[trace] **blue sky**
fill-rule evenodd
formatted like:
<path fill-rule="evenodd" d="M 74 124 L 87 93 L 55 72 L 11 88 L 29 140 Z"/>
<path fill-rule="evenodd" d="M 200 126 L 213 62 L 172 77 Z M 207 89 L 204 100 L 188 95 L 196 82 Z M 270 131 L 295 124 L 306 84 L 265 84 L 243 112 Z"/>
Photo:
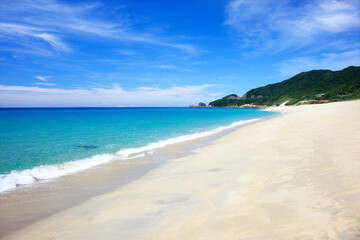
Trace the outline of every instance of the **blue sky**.
<path fill-rule="evenodd" d="M 351 65 L 360 66 L 360 0 L 297 1 L 259 0 L 200 0 L 196 1 L 170 0 L 68 1 L 36 0 L 0 0 L 0 107 L 11 107 L 138 106 L 186 106 L 200 101 L 209 102 L 230 93 L 241 95 L 252 88 L 284 80 L 300 72 L 315 69 L 339 70 Z"/>

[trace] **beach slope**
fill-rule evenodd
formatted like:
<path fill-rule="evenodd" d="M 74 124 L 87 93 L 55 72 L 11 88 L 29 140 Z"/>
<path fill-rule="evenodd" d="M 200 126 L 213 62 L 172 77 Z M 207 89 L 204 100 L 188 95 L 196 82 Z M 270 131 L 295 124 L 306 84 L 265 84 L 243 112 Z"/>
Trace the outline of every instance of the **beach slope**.
<path fill-rule="evenodd" d="M 171 161 L 151 171 L 146 175 L 111 192 L 91 199 L 70 209 L 66 210 L 9 235 L 4 239 L 208 239 L 360 239 L 360 101 L 353 101 L 318 105 L 308 105 L 296 107 L 278 107 L 270 110 L 286 112 L 285 115 L 240 128 L 216 140 L 209 145 L 198 149 L 191 155 Z"/>

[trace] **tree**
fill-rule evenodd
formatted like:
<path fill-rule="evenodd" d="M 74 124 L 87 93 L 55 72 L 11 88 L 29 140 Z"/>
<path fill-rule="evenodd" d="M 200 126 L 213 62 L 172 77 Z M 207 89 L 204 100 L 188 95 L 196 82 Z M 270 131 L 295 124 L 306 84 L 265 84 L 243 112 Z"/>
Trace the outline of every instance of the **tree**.
<path fill-rule="evenodd" d="M 198 106 L 202 107 L 206 107 L 206 104 L 202 102 L 201 102 L 197 104 L 199 105 Z"/>

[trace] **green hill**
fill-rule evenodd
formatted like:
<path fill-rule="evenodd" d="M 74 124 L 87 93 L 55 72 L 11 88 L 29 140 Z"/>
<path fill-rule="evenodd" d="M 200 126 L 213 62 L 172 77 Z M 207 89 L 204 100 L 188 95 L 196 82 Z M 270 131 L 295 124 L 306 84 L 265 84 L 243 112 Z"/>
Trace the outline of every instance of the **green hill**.
<path fill-rule="evenodd" d="M 246 104 L 267 105 L 265 106 L 278 105 L 282 103 L 282 102 L 289 101 L 287 105 L 293 105 L 303 101 L 320 100 L 339 101 L 356 99 L 360 98 L 360 67 L 350 66 L 340 71 L 322 70 L 314 70 L 307 72 L 303 72 L 291 78 L 278 83 L 268 85 L 250 90 L 241 98 L 234 94 L 229 95 L 209 103 L 212 106 L 238 106 Z"/>

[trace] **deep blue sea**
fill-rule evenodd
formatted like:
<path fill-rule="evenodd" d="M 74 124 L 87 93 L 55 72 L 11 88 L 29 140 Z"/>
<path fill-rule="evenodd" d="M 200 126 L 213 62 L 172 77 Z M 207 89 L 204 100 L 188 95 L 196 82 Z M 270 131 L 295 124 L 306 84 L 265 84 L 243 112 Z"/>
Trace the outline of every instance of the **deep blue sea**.
<path fill-rule="evenodd" d="M 33 182 L 37 179 L 49 179 L 84 170 L 93 166 L 112 161 L 120 161 L 150 154 L 157 149 L 170 144 L 206 136 L 261 118 L 273 115 L 276 113 L 254 109 L 210 108 L 56 108 L 48 109 L 43 108 L 39 109 L 0 109 L 0 192 L 13 188 L 18 184 L 28 184 Z"/>

